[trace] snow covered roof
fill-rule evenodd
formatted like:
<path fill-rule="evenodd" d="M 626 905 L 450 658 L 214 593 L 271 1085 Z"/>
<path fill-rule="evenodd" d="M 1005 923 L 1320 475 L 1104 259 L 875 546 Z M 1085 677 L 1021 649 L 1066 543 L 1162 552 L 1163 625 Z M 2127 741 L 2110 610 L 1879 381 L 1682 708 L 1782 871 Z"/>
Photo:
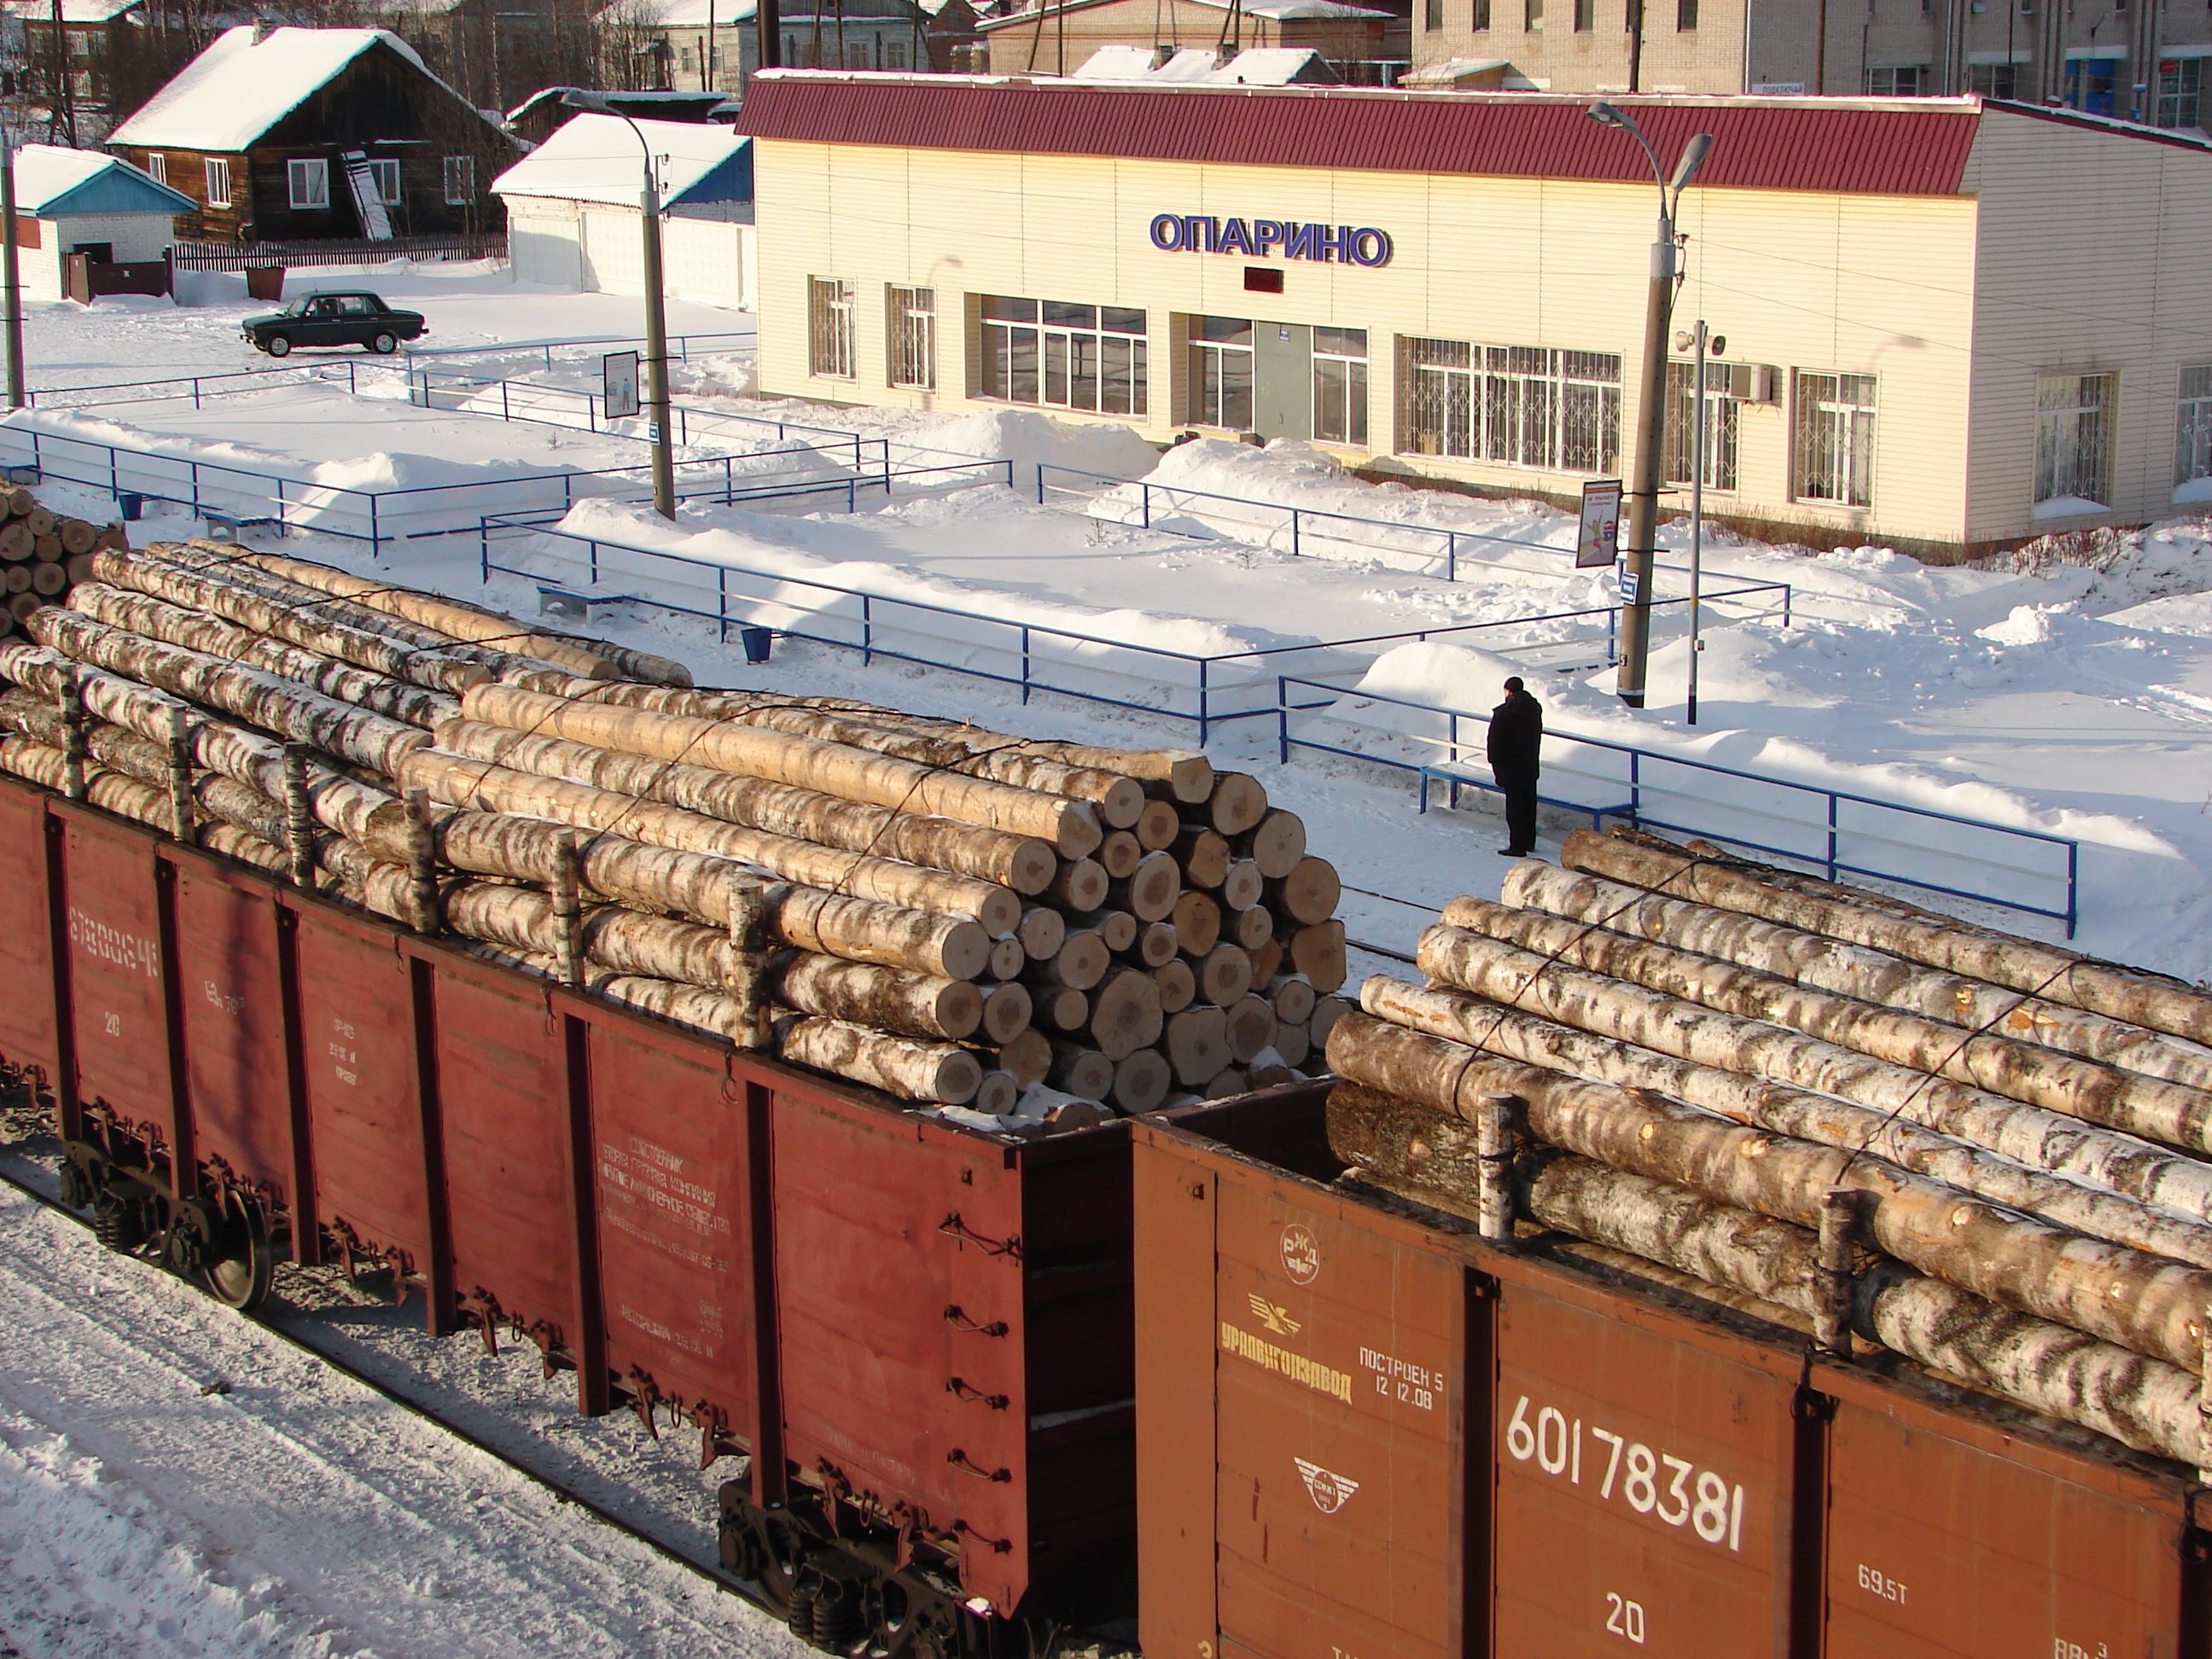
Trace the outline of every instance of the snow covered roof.
<path fill-rule="evenodd" d="M 657 106 L 670 112 L 696 109 L 709 112 L 725 100 L 726 94 L 719 91 L 667 90 L 611 91 L 557 86 L 539 89 L 506 115 L 509 125 L 519 121 L 549 104 L 557 103 L 570 92 L 588 92 L 593 99 L 605 99 L 611 107 L 639 116 Z"/>
<path fill-rule="evenodd" d="M 240 25 L 223 33 L 110 136 L 109 143 L 221 152 L 243 151 L 360 57 L 381 43 L 400 54 L 427 76 L 430 73 L 413 50 L 390 32 L 379 29 L 281 27 L 263 34 L 256 25 Z"/>
<path fill-rule="evenodd" d="M 31 216 L 50 219 L 67 215 L 149 213 L 170 216 L 194 210 L 192 200 L 116 157 L 96 152 L 32 143 L 15 150 L 14 180 L 19 210 Z"/>
<path fill-rule="evenodd" d="M 710 19 L 716 28 L 751 21 L 757 16 L 757 0 L 646 0 L 641 9 L 636 0 L 617 0 L 599 15 L 635 28 L 706 27 Z M 841 15 L 847 21 L 891 17 L 904 20 L 913 17 L 919 9 L 913 0 L 846 0 L 836 12 L 824 12 L 824 16 Z M 779 10 L 781 19 L 811 18 L 815 10 L 807 0 L 792 0 Z"/>
<path fill-rule="evenodd" d="M 64 24 L 97 24 L 109 22 L 143 4 L 145 0 L 63 0 L 62 15 Z M 6 0 L 6 10 L 10 15 L 27 22 L 52 23 L 53 11 L 52 0 Z"/>
<path fill-rule="evenodd" d="M 1158 49 L 1127 46 L 1101 47 L 1067 78 L 1091 83 L 1163 82 L 1189 85 L 1282 85 L 1334 82 L 1338 78 L 1318 52 L 1310 48 L 1253 48 L 1237 54 L 1223 66 L 1218 51 L 1188 47 L 1174 52 L 1164 63 L 1155 63 Z"/>
<path fill-rule="evenodd" d="M 1346 0 L 1237 0 L 1237 8 L 1245 16 L 1279 22 L 1334 19 L 1387 19 L 1394 15 L 1386 10 L 1350 3 Z M 977 22 L 977 30 L 986 33 L 1020 25 L 1035 27 L 1040 17 L 1040 8 L 1034 6 Z M 1103 4 L 1113 3 L 1113 0 L 1060 0 L 1041 9 L 1045 17 L 1087 9 Z M 1191 0 L 1192 3 L 1225 12 L 1231 9 L 1231 0 Z"/>
<path fill-rule="evenodd" d="M 611 115 L 585 112 L 562 125 L 536 149 L 495 180 L 492 191 L 503 197 L 526 197 L 633 205 L 639 200 L 643 152 L 629 121 Z M 635 122 L 657 161 L 663 202 L 670 207 L 751 199 L 750 140 L 722 125 L 647 120 Z"/>
<path fill-rule="evenodd" d="M 1401 74 L 1399 84 L 1436 85 L 1450 85 L 1463 80 L 1510 70 L 1510 60 L 1491 58 L 1452 58 Z"/>

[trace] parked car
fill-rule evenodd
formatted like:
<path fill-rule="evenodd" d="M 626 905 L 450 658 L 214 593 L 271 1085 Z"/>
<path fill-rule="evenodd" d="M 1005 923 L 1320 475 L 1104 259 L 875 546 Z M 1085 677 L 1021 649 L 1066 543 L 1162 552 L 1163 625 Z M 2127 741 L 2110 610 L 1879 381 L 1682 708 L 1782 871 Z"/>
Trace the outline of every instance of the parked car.
<path fill-rule="evenodd" d="M 356 345 L 385 356 L 396 351 L 400 342 L 416 338 L 428 331 L 422 313 L 390 307 L 378 295 L 365 291 L 319 291 L 299 296 L 281 312 L 246 319 L 242 325 L 243 337 L 254 347 L 275 357 L 285 357 L 296 347 L 333 347 Z"/>

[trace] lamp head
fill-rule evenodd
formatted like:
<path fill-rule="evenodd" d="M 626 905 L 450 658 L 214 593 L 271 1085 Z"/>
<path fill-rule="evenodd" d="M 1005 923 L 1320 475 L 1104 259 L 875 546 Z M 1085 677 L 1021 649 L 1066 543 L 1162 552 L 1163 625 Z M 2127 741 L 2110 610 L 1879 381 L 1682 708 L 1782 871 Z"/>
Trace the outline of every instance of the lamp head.
<path fill-rule="evenodd" d="M 1678 191 L 1686 187 L 1709 155 L 1714 144 L 1714 134 L 1703 131 L 1692 137 L 1682 151 L 1668 187 Z"/>
<path fill-rule="evenodd" d="M 1616 107 L 1608 102 L 1601 100 L 1592 102 L 1586 112 L 1590 118 L 1600 125 L 1610 128 L 1625 128 L 1627 125 L 1626 119 Z"/>
<path fill-rule="evenodd" d="M 562 89 L 559 101 L 564 106 L 580 111 L 606 113 L 610 108 L 609 100 L 604 93 L 571 88 Z"/>
<path fill-rule="evenodd" d="M 1696 337 L 1691 330 L 1677 330 L 1673 336 L 1674 349 L 1678 351 L 1688 351 L 1694 347 Z"/>

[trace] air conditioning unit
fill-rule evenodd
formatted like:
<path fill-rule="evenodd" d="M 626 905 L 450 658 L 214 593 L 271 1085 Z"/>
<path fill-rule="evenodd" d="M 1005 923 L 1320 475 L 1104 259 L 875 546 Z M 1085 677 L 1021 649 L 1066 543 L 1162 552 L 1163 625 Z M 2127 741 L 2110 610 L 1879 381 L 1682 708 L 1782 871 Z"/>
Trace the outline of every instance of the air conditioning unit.
<path fill-rule="evenodd" d="M 1774 399 L 1774 370 L 1771 365 L 1750 363 L 1728 363 L 1716 366 L 1720 369 L 1717 390 L 1726 396 L 1741 402 L 1769 403 Z"/>

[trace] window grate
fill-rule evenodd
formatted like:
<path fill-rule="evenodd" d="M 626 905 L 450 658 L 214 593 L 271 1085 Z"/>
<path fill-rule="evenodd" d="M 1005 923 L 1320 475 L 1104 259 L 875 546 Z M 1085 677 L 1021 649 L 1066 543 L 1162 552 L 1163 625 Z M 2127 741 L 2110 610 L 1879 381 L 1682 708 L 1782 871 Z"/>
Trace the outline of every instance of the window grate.
<path fill-rule="evenodd" d="M 927 389 L 935 386 L 934 341 L 935 322 L 933 289 L 891 287 L 887 289 L 888 332 L 890 343 L 890 377 L 892 386 Z"/>
<path fill-rule="evenodd" d="M 810 372 L 813 376 L 848 380 L 855 378 L 852 283 L 842 280 L 809 278 Z"/>
<path fill-rule="evenodd" d="M 1870 506 L 1875 410 L 1875 377 L 1871 375 L 1800 373 L 1795 375 L 1796 422 L 1792 493 L 1795 499 L 1862 507 Z"/>
<path fill-rule="evenodd" d="M 2077 499 L 2108 508 L 2112 500 L 2112 440 L 2118 375 L 2114 374 L 2043 374 L 2037 376 L 2038 416 L 2035 489 L 2037 502 Z"/>

